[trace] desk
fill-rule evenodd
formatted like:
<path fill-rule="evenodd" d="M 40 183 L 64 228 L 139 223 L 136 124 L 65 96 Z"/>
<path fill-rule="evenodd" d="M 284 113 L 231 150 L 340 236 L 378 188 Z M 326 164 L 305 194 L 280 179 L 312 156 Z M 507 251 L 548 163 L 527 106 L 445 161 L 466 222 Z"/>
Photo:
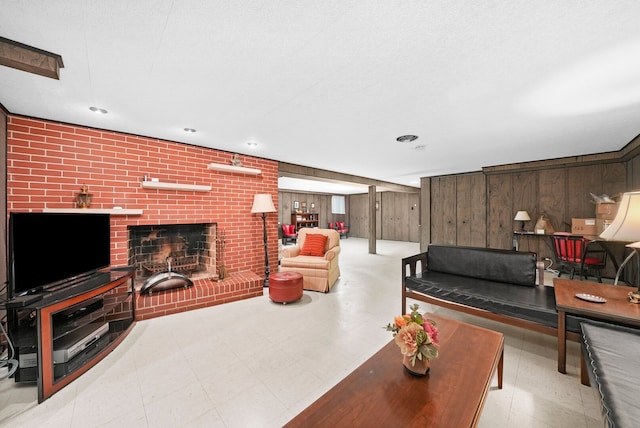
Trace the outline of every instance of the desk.
<path fill-rule="evenodd" d="M 477 425 L 494 372 L 498 370 L 498 388 L 502 387 L 504 339 L 502 334 L 455 320 L 427 313 L 428 318 L 434 319 L 438 325 L 440 341 L 440 357 L 431 361 L 430 373 L 425 377 L 414 377 L 403 368 L 400 350 L 393 340 L 284 426 L 291 427 L 385 426 L 390 427 L 473 427 Z"/>
<path fill-rule="evenodd" d="M 558 314 L 558 371 L 566 374 L 566 314 L 570 314 L 599 320 L 608 321 L 620 324 L 640 327 L 640 304 L 631 303 L 628 298 L 628 292 L 637 291 L 636 287 L 619 286 L 583 281 L 559 279 L 554 279 L 554 289 Z M 595 303 L 582 300 L 576 297 L 577 293 L 591 294 L 607 299 L 606 303 Z"/>
<path fill-rule="evenodd" d="M 532 232 L 527 232 L 513 231 L 513 243 L 515 251 L 519 251 L 520 241 L 520 237 L 528 237 L 543 238 L 552 236 L 552 234 L 540 234 Z M 550 239 L 546 239 L 545 242 L 553 253 L 553 248 L 550 242 Z"/>

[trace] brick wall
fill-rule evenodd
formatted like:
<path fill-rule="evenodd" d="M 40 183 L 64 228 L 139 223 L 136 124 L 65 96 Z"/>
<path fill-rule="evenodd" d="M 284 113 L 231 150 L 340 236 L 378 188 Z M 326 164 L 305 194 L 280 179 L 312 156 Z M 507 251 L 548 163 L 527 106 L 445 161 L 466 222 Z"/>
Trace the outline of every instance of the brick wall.
<path fill-rule="evenodd" d="M 260 277 L 264 276 L 263 238 L 261 216 L 250 213 L 254 193 L 270 193 L 277 208 L 277 191 L 278 165 L 276 161 L 241 155 L 240 159 L 245 167 L 261 169 L 262 174 L 257 176 L 207 170 L 208 163 L 229 164 L 233 153 L 151 138 L 18 116 L 9 114 L 7 132 L 7 211 L 40 211 L 44 208 L 75 208 L 75 197 L 85 183 L 93 197 L 91 208 L 111 208 L 118 206 L 127 209 L 142 209 L 144 214 L 136 216 L 111 216 L 112 247 L 111 252 L 112 266 L 127 264 L 127 225 L 135 225 L 213 222 L 226 232 L 225 265 L 230 274 L 250 271 Z M 211 185 L 211 192 L 143 189 L 141 183 L 144 176 L 171 183 Z M 267 215 L 270 266 L 277 267 L 277 213 Z"/>

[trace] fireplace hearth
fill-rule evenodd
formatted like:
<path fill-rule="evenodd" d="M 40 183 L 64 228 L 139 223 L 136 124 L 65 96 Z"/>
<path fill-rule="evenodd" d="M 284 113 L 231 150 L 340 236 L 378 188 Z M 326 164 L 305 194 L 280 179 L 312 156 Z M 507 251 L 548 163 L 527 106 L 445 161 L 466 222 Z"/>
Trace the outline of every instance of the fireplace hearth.
<path fill-rule="evenodd" d="M 129 226 L 128 264 L 136 266 L 136 287 L 139 291 L 148 279 L 163 278 L 163 273 L 174 272 L 174 278 L 183 277 L 190 279 L 207 277 L 217 280 L 216 265 L 216 225 L 212 223 L 198 223 L 194 224 Z"/>

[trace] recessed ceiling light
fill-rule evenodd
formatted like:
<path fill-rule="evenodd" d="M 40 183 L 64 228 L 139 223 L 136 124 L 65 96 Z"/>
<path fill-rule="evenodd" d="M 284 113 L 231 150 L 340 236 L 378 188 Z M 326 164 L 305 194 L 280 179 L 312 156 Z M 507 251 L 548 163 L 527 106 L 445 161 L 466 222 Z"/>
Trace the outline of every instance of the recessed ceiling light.
<path fill-rule="evenodd" d="M 196 131 L 195 129 L 191 128 L 184 128 L 184 131 L 188 133 L 195 133 Z"/>
<path fill-rule="evenodd" d="M 258 143 L 256 142 L 251 141 L 247 142 L 247 145 L 251 147 L 257 147 L 258 145 Z"/>
<path fill-rule="evenodd" d="M 415 135 L 404 135 L 399 137 L 396 140 L 399 142 L 410 142 L 415 140 L 419 137 Z"/>
<path fill-rule="evenodd" d="M 88 108 L 94 113 L 101 114 L 107 114 L 108 112 L 108 111 L 102 108 L 98 108 L 98 107 L 93 106 Z"/>

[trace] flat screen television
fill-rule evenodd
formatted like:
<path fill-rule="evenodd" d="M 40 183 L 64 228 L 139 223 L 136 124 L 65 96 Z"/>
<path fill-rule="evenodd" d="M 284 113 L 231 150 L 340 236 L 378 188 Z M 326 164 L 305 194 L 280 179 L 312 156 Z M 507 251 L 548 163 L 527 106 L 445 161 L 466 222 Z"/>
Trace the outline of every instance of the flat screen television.
<path fill-rule="evenodd" d="M 8 277 L 10 298 L 23 295 L 39 293 L 55 287 L 60 287 L 81 277 L 87 276 L 110 265 L 110 218 L 108 214 L 94 214 L 80 213 L 76 214 L 11 212 L 9 219 Z"/>

